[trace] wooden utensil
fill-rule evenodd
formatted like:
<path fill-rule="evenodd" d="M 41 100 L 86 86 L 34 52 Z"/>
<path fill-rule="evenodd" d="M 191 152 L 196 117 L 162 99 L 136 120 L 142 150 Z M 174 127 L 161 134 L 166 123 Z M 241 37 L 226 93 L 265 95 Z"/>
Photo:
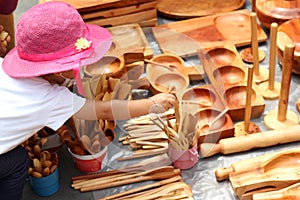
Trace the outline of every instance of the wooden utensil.
<path fill-rule="evenodd" d="M 120 174 L 118 174 L 102 177 L 95 178 L 83 181 L 77 183 L 73 183 L 72 186 L 74 189 L 78 189 L 84 187 L 95 185 L 95 183 L 100 184 L 104 184 L 110 182 L 112 181 L 110 180 L 119 181 L 127 179 L 131 179 L 137 177 L 148 175 L 152 175 L 154 174 L 161 173 L 166 172 L 164 173 L 173 172 L 174 168 L 171 166 L 162 166 L 164 167 L 160 167 L 152 169 L 142 172 L 137 173 L 131 172 L 124 172 Z"/>
<path fill-rule="evenodd" d="M 249 191 L 252 191 L 257 189 L 271 187 L 275 189 L 281 189 L 288 186 L 300 181 L 300 176 L 298 172 L 300 165 L 300 152 L 283 152 L 276 155 L 260 165 L 258 168 L 250 169 L 249 171 L 241 172 L 235 172 L 229 174 L 229 179 L 236 195 L 240 195 L 245 193 Z"/>
<path fill-rule="evenodd" d="M 255 194 L 253 194 L 253 200 L 287 200 L 300 199 L 300 183 L 296 183 L 288 187 L 284 188 L 280 190 L 268 192 L 264 192 Z"/>
<path fill-rule="evenodd" d="M 118 199 L 124 196 L 132 194 L 146 190 L 153 188 L 159 187 L 163 185 L 181 180 L 181 176 L 176 176 L 174 177 L 173 177 L 157 182 L 143 186 L 135 188 L 122 192 L 109 196 L 99 199 L 97 200 L 105 200 Z"/>
<path fill-rule="evenodd" d="M 221 139 L 217 144 L 208 143 L 204 143 L 200 145 L 199 153 L 201 157 L 209 157 L 219 153 L 225 154 L 229 154 L 246 151 L 256 148 L 260 148 L 273 146 L 279 144 L 283 144 L 293 142 L 300 141 L 300 136 L 299 132 L 300 128 L 300 125 L 295 125 L 289 127 L 275 130 L 271 130 L 259 133 L 255 133 L 245 136 L 236 137 L 228 138 Z"/>
<path fill-rule="evenodd" d="M 165 64 L 154 61 L 148 59 L 144 59 L 145 62 L 156 65 L 160 66 L 173 71 L 177 69 L 177 66 L 169 64 Z"/>
<path fill-rule="evenodd" d="M 230 166 L 221 168 L 217 168 L 215 172 L 216 179 L 219 181 L 221 181 L 225 180 L 229 178 L 229 174 L 233 172 L 239 172 L 248 171 L 252 169 L 257 168 L 260 166 L 272 157 L 273 157 L 284 151 L 279 151 L 281 152 L 269 153 L 263 154 L 259 156 L 256 156 L 248 159 L 240 160 L 242 161 L 233 162 Z M 295 148 L 295 149 L 286 150 L 283 152 L 299 152 L 300 154 L 300 150 L 299 148 Z"/>
<path fill-rule="evenodd" d="M 175 170 L 168 172 L 164 172 L 166 171 L 159 172 L 159 170 L 155 173 L 147 175 L 129 179 L 125 179 L 115 182 L 111 182 L 111 181 L 107 183 L 99 185 L 95 181 L 95 185 L 91 186 L 83 187 L 79 190 L 82 192 L 94 190 L 97 190 L 107 188 L 114 187 L 122 185 L 145 181 L 152 180 L 160 180 L 170 178 L 180 174 L 181 173 L 180 169 L 173 169 Z"/>

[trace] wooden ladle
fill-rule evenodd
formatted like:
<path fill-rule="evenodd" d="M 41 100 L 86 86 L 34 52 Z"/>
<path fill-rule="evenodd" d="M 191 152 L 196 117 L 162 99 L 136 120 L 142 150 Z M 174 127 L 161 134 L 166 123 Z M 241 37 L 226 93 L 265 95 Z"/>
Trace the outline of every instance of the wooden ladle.
<path fill-rule="evenodd" d="M 284 188 L 280 190 L 268 192 L 258 193 L 253 195 L 253 200 L 267 200 L 265 199 L 272 200 L 287 200 L 300 199 L 300 183 L 297 183 L 285 188 Z"/>
<path fill-rule="evenodd" d="M 281 189 L 297 182 L 300 180 L 300 176 L 298 172 L 300 165 L 300 152 L 284 152 L 271 158 L 259 167 L 248 171 L 233 173 L 229 174 L 229 178 L 236 194 L 240 195 L 251 190 L 254 190 L 262 188 L 271 187 L 277 189 Z"/>

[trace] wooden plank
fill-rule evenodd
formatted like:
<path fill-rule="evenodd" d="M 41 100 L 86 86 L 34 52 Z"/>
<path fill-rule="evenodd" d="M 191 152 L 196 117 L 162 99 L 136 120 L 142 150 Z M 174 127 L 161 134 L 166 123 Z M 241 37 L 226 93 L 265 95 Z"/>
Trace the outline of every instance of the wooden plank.
<path fill-rule="evenodd" d="M 102 10 L 97 11 L 97 10 L 90 12 L 85 12 L 81 13 L 82 18 L 85 20 L 99 17 L 102 18 L 107 18 L 125 15 L 128 14 L 139 12 L 152 9 L 155 9 L 157 4 L 154 0 L 153 2 L 149 2 L 141 4 L 138 4 L 130 6 L 112 9 Z"/>
<path fill-rule="evenodd" d="M 121 16 L 113 17 L 105 19 L 94 19 L 86 20 L 87 23 L 95 24 L 101 26 L 112 26 L 128 24 L 132 23 L 136 23 L 144 21 L 150 19 L 156 18 L 157 16 L 157 14 L 156 9 L 150 9 L 150 10 L 139 12 Z"/>
<path fill-rule="evenodd" d="M 71 5 L 75 8 L 80 12 L 85 12 L 95 10 L 105 9 L 112 8 L 117 8 L 129 6 L 153 1 L 154 0 L 58 0 L 67 3 Z M 49 1 L 54 1 L 52 0 L 40 0 L 40 3 L 48 2 Z"/>

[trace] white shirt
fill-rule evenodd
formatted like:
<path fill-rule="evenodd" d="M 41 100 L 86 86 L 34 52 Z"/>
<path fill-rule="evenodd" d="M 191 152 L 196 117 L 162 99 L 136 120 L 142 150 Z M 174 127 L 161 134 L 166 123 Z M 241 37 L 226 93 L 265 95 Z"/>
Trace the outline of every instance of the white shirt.
<path fill-rule="evenodd" d="M 32 136 L 32 135 L 45 126 L 49 127 L 56 131 L 60 127 L 85 104 L 85 99 L 69 91 L 68 88 L 57 85 L 52 85 L 47 81 L 40 77 L 30 78 L 13 78 L 9 76 L 3 71 L 2 66 L 3 58 L 0 58 L 0 155 L 14 148 Z"/>

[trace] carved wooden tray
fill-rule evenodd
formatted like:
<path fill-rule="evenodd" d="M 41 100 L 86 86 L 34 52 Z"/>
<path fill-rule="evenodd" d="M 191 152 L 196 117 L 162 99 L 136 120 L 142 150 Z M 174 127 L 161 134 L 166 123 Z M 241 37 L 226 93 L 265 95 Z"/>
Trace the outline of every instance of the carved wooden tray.
<path fill-rule="evenodd" d="M 224 87 L 223 95 L 227 105 L 229 108 L 228 113 L 233 121 L 239 121 L 244 119 L 246 103 L 247 87 L 247 73 L 245 65 L 242 60 L 235 46 L 231 43 L 228 42 L 223 44 L 219 43 L 208 45 L 204 47 L 203 52 L 207 54 L 211 61 L 214 66 L 208 65 L 203 64 L 204 70 L 207 74 L 211 69 L 215 80 L 222 80 Z M 251 113 L 251 118 L 255 118 L 260 117 L 265 108 L 265 104 L 264 100 L 262 96 L 258 91 L 257 85 L 253 84 L 252 88 Z M 200 57 L 201 63 L 202 61 Z M 220 76 L 219 78 L 216 76 Z"/>
<path fill-rule="evenodd" d="M 110 49 L 110 53 L 115 53 L 113 52 L 119 51 L 119 53 L 123 54 L 135 52 L 143 52 L 145 58 L 150 58 L 153 56 L 153 52 L 143 31 L 139 24 L 134 23 L 136 24 L 132 24 L 122 25 L 106 28 L 111 32 L 114 43 Z"/>
<path fill-rule="evenodd" d="M 184 19 L 193 17 L 197 17 L 216 14 L 221 13 L 228 12 L 239 9 L 244 5 L 245 1 L 246 0 L 232 0 L 228 1 L 210 0 L 209 1 L 205 0 L 187 0 L 183 1 L 165 0 L 158 0 L 157 3 L 157 9 L 159 13 L 160 14 L 166 17 L 176 19 Z"/>
<path fill-rule="evenodd" d="M 170 23 L 157 26 L 152 28 L 155 37 L 162 51 L 166 53 L 173 53 L 182 56 L 187 56 L 196 55 L 197 50 L 207 43 L 212 43 L 220 41 L 229 41 L 236 45 L 237 47 L 251 44 L 251 31 L 250 12 L 245 9 L 241 10 L 204 17 L 199 17 Z M 258 24 L 258 41 L 262 42 L 267 40 L 267 35 Z"/>

